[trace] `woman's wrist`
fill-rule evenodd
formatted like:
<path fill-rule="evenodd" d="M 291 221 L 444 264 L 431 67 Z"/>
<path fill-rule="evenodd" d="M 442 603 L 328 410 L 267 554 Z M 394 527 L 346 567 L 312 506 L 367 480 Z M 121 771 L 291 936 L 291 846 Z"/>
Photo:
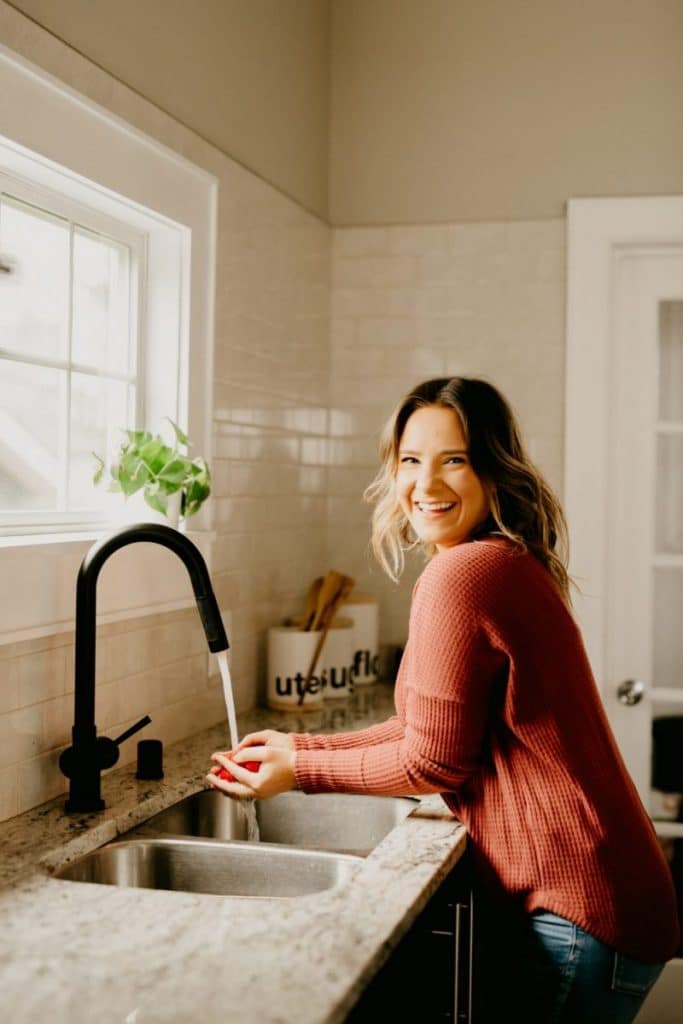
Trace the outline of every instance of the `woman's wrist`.
<path fill-rule="evenodd" d="M 299 787 L 296 775 L 296 760 L 297 756 L 296 749 L 295 749 L 290 752 L 290 765 L 292 773 L 293 779 L 292 789 L 299 790 Z"/>

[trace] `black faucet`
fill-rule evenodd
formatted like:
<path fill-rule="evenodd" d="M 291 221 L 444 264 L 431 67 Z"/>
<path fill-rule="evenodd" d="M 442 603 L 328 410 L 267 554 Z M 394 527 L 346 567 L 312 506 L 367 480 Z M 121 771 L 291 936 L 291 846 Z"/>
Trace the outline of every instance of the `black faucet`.
<path fill-rule="evenodd" d="M 124 528 L 93 545 L 84 558 L 78 574 L 76 596 L 74 722 L 72 730 L 72 745 L 60 754 L 59 765 L 62 772 L 70 780 L 69 795 L 64 808 L 69 812 L 89 812 L 103 809 L 105 804 L 100 795 L 101 771 L 115 764 L 119 756 L 118 744 L 151 720 L 146 716 L 115 740 L 97 736 L 95 720 L 96 610 L 96 591 L 99 572 L 109 556 L 119 549 L 135 542 L 156 543 L 168 548 L 180 557 L 188 571 L 210 651 L 217 652 L 229 649 L 229 645 L 206 565 L 200 551 L 185 535 L 170 527 L 151 523 L 141 523 Z"/>

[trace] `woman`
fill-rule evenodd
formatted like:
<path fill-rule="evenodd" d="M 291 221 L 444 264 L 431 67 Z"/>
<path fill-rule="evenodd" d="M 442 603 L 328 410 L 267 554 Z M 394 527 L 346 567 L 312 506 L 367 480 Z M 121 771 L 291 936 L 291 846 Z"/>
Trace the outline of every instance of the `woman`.
<path fill-rule="evenodd" d="M 562 555 L 566 530 L 560 505 L 524 450 L 514 415 L 503 397 L 485 380 L 455 378 L 426 381 L 404 398 L 389 422 L 381 448 L 383 467 L 367 493 L 375 504 L 372 547 L 391 576 L 400 575 L 406 545 L 421 543 L 430 559 L 414 589 L 407 643 L 396 683 L 396 717 L 358 732 L 324 736 L 263 731 L 245 737 L 232 760 L 214 753 L 210 784 L 233 797 L 267 797 L 288 789 L 395 795 L 438 793 L 466 827 L 478 883 L 474 922 L 480 955 L 481 1020 L 630 1022 L 664 965 L 677 949 L 678 928 L 672 880 L 652 827 L 615 745 L 570 607 L 568 575 Z M 262 762 L 256 776 L 241 766 L 247 759 Z M 230 783 L 214 776 L 227 766 L 237 781 Z"/>

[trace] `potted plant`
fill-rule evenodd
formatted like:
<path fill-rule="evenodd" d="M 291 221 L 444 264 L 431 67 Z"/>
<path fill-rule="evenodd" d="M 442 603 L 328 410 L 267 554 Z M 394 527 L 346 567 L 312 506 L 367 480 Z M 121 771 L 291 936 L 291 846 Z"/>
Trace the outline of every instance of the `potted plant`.
<path fill-rule="evenodd" d="M 173 446 L 167 445 L 161 435 L 139 430 L 124 430 L 124 437 L 115 459 L 109 467 L 109 491 L 122 492 L 126 499 L 140 490 L 148 507 L 170 519 L 174 519 L 174 505 L 178 510 L 179 516 L 184 519 L 195 514 L 211 493 L 211 480 L 208 466 L 202 457 L 190 459 L 186 452 L 192 445 L 183 431 L 171 420 L 167 418 L 173 429 L 175 437 Z M 105 461 L 93 452 L 98 464 L 92 480 L 96 486 L 104 481 L 107 467 Z"/>

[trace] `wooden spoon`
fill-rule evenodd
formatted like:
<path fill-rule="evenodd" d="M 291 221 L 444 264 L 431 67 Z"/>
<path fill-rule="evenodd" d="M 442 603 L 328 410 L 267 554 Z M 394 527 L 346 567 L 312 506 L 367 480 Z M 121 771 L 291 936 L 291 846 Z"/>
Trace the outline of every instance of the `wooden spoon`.
<path fill-rule="evenodd" d="M 323 577 L 318 577 L 311 583 L 306 597 L 303 618 L 301 628 L 306 631 L 311 630 L 316 612 L 318 596 L 323 582 Z"/>
<path fill-rule="evenodd" d="M 332 601 L 339 590 L 343 581 L 344 577 L 339 573 L 334 570 L 330 570 L 324 578 L 317 596 L 316 607 L 316 611 L 311 626 L 311 630 L 316 630 L 321 628 L 321 623 L 324 618 L 326 608 Z"/>
<path fill-rule="evenodd" d="M 328 583 L 327 592 L 330 596 L 325 605 L 320 609 L 321 603 L 319 599 L 319 611 L 316 615 L 316 624 L 313 628 L 317 628 L 321 630 L 304 682 L 298 704 L 302 706 L 306 694 L 309 690 L 309 684 L 314 672 L 326 637 L 332 622 L 341 603 L 351 592 L 355 584 L 355 579 L 332 571 L 325 578 L 320 594 L 321 599 L 325 588 L 325 583 Z"/>

